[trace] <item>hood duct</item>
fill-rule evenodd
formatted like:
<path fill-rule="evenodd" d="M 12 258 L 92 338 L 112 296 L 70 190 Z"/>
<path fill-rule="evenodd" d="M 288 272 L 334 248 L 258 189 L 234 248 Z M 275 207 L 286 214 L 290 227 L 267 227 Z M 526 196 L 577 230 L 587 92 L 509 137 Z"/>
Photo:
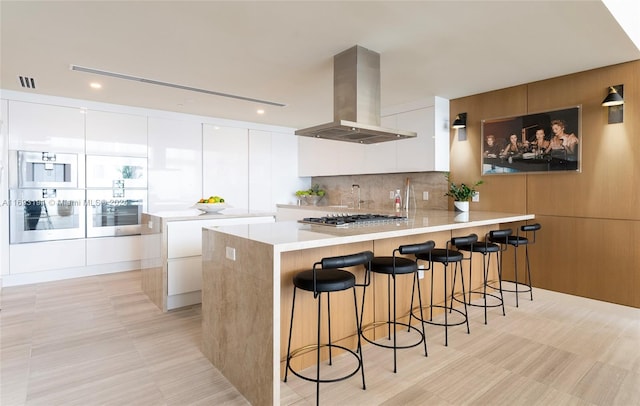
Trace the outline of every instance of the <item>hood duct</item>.
<path fill-rule="evenodd" d="M 370 144 L 415 137 L 418 135 L 414 132 L 380 127 L 380 54 L 359 46 L 355 46 L 334 56 L 334 121 L 329 123 L 303 129 L 297 130 L 296 135 L 350 142 L 366 144 Z"/>

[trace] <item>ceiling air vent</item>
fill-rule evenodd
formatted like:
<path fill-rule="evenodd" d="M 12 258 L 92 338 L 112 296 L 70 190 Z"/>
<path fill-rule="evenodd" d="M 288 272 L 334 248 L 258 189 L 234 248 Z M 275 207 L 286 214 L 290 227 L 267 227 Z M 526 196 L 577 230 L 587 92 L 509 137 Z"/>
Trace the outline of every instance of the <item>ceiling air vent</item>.
<path fill-rule="evenodd" d="M 36 87 L 34 78 L 32 78 L 24 76 L 19 76 L 19 80 L 22 87 L 24 88 L 35 89 Z"/>

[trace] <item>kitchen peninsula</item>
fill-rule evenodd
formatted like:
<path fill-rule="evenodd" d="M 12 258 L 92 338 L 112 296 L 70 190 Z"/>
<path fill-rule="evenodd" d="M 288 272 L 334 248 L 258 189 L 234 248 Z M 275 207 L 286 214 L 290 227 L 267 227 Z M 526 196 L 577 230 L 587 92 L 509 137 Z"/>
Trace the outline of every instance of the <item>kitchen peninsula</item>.
<path fill-rule="evenodd" d="M 292 295 L 292 276 L 297 272 L 309 268 L 321 258 L 370 250 L 377 255 L 388 255 L 399 245 L 433 240 L 441 247 L 450 237 L 475 233 L 482 237 L 489 230 L 501 227 L 515 227 L 520 224 L 507 224 L 534 219 L 534 215 L 488 212 L 461 213 L 441 210 L 411 212 L 408 219 L 386 224 L 370 224 L 358 227 L 332 227 L 321 225 L 302 224 L 296 221 L 203 228 L 202 235 L 203 285 L 202 292 L 202 352 L 253 405 L 276 405 L 280 403 L 280 381 L 284 368 Z M 352 345 L 355 333 L 345 326 L 354 326 L 354 320 L 336 324 L 332 330 L 333 340 Z M 307 325 L 304 332 L 293 333 L 292 348 L 298 348 L 314 341 L 316 328 Z M 295 311 L 311 314 L 315 311 L 312 295 L 300 294 Z M 365 307 L 373 309 L 378 307 L 373 298 L 380 287 L 373 286 Z M 295 360 L 298 369 L 314 362 L 302 356 Z M 338 308 L 342 304 L 340 295 L 332 296 L 332 307 Z M 372 318 L 364 321 L 365 325 L 373 320 L 374 311 L 365 311 Z M 356 273 L 357 281 L 362 281 L 362 273 Z M 403 305 L 408 310 L 408 302 Z"/>

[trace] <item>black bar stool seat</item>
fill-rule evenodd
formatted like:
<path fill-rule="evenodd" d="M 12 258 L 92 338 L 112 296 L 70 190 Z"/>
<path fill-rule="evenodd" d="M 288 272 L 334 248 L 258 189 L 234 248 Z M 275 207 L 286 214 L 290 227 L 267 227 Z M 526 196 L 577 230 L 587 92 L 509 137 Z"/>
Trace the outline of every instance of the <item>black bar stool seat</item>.
<path fill-rule="evenodd" d="M 315 292 L 332 292 L 344 290 L 354 287 L 356 284 L 356 280 L 355 275 L 350 272 L 340 269 L 323 269 L 322 272 L 317 272 L 315 280 Z M 307 270 L 298 273 L 294 276 L 293 283 L 296 287 L 308 291 L 314 291 L 314 270 Z"/>
<path fill-rule="evenodd" d="M 411 308 L 413 304 L 413 293 L 417 285 L 420 308 L 422 309 L 420 286 L 418 282 L 418 274 L 419 266 L 416 254 L 428 255 L 435 245 L 433 241 L 423 243 L 403 245 L 394 250 L 392 256 L 375 256 L 371 263 L 371 273 L 387 275 L 387 320 L 372 322 L 368 327 L 377 327 L 381 325 L 388 325 L 387 337 L 389 341 L 393 336 L 393 343 L 389 345 L 383 342 L 371 340 L 363 333 L 362 338 L 366 341 L 376 346 L 393 349 L 394 355 L 394 373 L 397 372 L 397 349 L 405 349 L 414 347 L 423 343 L 425 356 L 428 356 L 424 326 L 421 322 L 422 331 L 411 325 L 411 315 L 408 323 L 398 322 L 396 310 L 396 275 L 413 275 L 412 295 Z M 418 333 L 418 340 L 401 346 L 397 342 L 397 326 L 406 326 L 408 332 L 413 331 Z M 364 310 L 364 299 L 366 292 L 366 287 L 363 296 L 363 301 L 361 319 L 362 324 Z M 398 255 L 415 255 L 412 259 Z M 390 308 L 393 303 L 393 314 Z M 390 291 L 393 284 L 393 293 Z M 366 330 L 361 327 L 361 331 Z"/>

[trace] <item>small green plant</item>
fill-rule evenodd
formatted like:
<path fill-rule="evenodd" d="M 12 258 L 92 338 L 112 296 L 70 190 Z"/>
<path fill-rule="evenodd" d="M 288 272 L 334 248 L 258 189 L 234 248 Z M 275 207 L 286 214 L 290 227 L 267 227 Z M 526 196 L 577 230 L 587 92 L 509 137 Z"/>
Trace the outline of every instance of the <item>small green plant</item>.
<path fill-rule="evenodd" d="M 476 187 L 484 183 L 482 180 L 478 181 L 472 186 L 470 187 L 464 183 L 459 184 L 459 185 L 451 181 L 450 177 L 450 173 L 445 173 L 445 177 L 449 185 L 449 189 L 445 196 L 453 197 L 455 201 L 470 201 L 477 191 Z"/>
<path fill-rule="evenodd" d="M 319 185 L 318 184 L 314 184 L 310 189 L 306 190 L 299 190 L 295 192 L 296 197 L 297 196 L 302 196 L 311 195 L 324 196 L 326 191 L 322 189 L 321 190 Z"/>

